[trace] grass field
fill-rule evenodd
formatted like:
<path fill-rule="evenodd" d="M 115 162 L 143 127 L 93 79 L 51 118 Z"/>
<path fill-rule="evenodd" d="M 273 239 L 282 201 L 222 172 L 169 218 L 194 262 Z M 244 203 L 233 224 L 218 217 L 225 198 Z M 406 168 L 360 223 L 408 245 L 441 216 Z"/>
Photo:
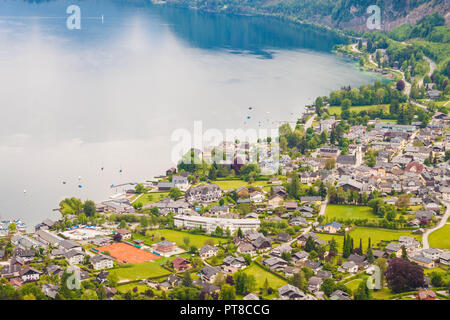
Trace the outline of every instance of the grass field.
<path fill-rule="evenodd" d="M 151 262 L 146 262 L 130 266 L 131 267 L 124 267 L 112 270 L 111 273 L 116 273 L 120 281 L 127 280 L 131 281 L 135 280 L 139 280 L 153 277 L 157 277 L 166 275 L 170 275 L 170 271 L 163 268 L 160 265 L 161 262 L 158 260 Z"/>
<path fill-rule="evenodd" d="M 236 189 L 240 187 L 251 187 L 249 186 L 258 187 L 262 187 L 268 185 L 268 181 L 255 181 L 254 183 L 250 184 L 244 180 L 217 180 L 212 182 L 212 183 L 216 184 L 223 190 Z"/>
<path fill-rule="evenodd" d="M 430 247 L 446 249 L 450 249 L 450 224 L 446 224 L 444 227 L 436 231 L 432 232 L 429 236 L 429 243 Z"/>
<path fill-rule="evenodd" d="M 332 219 L 363 219 L 376 220 L 381 219 L 374 214 L 372 208 L 364 206 L 340 205 L 328 205 L 325 214 L 327 218 Z"/>
<path fill-rule="evenodd" d="M 359 248 L 359 239 L 362 239 L 362 243 L 364 252 L 367 250 L 368 244 L 368 239 L 371 238 L 372 246 L 376 246 L 381 240 L 388 241 L 398 240 L 400 236 L 414 236 L 419 242 L 421 239 L 421 235 L 414 235 L 409 231 L 400 231 L 383 229 L 375 228 L 357 227 L 350 232 L 350 236 L 354 239 L 354 246 Z M 342 252 L 343 242 L 343 236 L 339 235 L 323 234 L 318 234 L 320 238 L 326 241 L 330 241 L 334 237 L 338 245 L 339 252 Z"/>
<path fill-rule="evenodd" d="M 129 291 L 135 289 L 133 288 L 137 287 L 139 293 L 142 293 L 146 291 L 149 287 L 145 285 L 143 285 L 136 283 L 128 283 L 130 284 L 121 285 L 117 286 L 117 290 L 121 293 L 125 293 Z"/>
<path fill-rule="evenodd" d="M 152 203 L 158 202 L 164 198 L 169 196 L 169 192 L 165 191 L 163 192 L 153 192 L 145 194 L 144 194 L 136 200 L 136 203 L 140 202 L 144 205 Z"/>
<path fill-rule="evenodd" d="M 179 246 L 185 246 L 184 242 L 184 238 L 187 237 L 190 239 L 189 246 L 197 246 L 195 247 L 200 248 L 205 244 L 205 240 L 212 239 L 216 245 L 219 241 L 224 242 L 228 240 L 208 236 L 206 235 L 198 235 L 180 231 L 164 229 L 156 229 L 158 230 L 153 230 L 149 233 L 156 235 L 155 236 L 153 243 L 150 236 L 143 236 L 139 234 L 133 234 L 133 239 L 139 239 L 143 240 L 148 246 L 154 243 L 159 242 L 161 237 L 163 237 L 168 241 L 175 242 Z"/>
<path fill-rule="evenodd" d="M 359 285 L 363 280 L 364 279 L 354 279 L 349 282 L 345 283 L 346 288 L 347 287 L 353 292 L 357 289 Z"/>
<path fill-rule="evenodd" d="M 351 111 L 349 112 L 354 112 L 358 113 L 362 111 L 372 111 L 376 110 L 383 109 L 384 113 L 389 113 L 389 105 L 383 104 L 385 105 L 378 105 L 358 106 L 351 106 L 349 110 Z M 342 110 L 340 106 L 331 106 L 327 108 L 330 115 L 337 114 L 335 115 L 340 115 Z"/>
<path fill-rule="evenodd" d="M 256 264 L 252 264 L 252 265 L 245 269 L 244 272 L 249 275 L 253 275 L 255 277 L 256 281 L 256 289 L 262 288 L 264 285 L 266 279 L 267 279 L 269 287 L 276 289 L 288 283 L 284 280 L 278 277 L 267 271 L 258 265 Z"/>

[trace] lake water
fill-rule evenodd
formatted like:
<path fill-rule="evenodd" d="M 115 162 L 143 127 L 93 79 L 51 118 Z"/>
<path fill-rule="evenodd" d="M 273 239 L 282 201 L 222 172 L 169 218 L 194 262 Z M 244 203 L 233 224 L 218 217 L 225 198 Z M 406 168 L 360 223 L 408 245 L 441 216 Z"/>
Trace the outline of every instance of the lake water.
<path fill-rule="evenodd" d="M 376 76 L 360 72 L 355 63 L 329 53 L 338 40 L 331 35 L 272 19 L 252 17 L 224 16 L 151 5 L 137 5 L 132 1 L 6 1 L 0 3 L 0 218 L 22 218 L 30 227 L 47 217 L 58 217 L 52 210 L 65 196 L 103 200 L 112 193 L 111 184 L 147 180 L 171 167 L 172 132 L 179 128 L 193 129 L 194 120 L 202 120 L 204 128 L 220 129 L 246 127 L 275 127 L 274 121 L 294 121 L 301 115 L 304 105 L 312 102 L 313 98 L 345 85 L 357 86 L 374 81 Z M 66 7 L 75 3 L 81 7 L 81 30 L 66 29 Z M 247 120 L 249 106 L 253 107 L 251 120 Z"/>

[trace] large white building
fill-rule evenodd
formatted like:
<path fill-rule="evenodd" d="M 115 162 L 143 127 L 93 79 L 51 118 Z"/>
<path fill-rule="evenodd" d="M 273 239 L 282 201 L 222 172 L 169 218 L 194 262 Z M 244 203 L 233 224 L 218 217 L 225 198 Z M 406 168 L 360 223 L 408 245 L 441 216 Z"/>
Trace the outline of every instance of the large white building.
<path fill-rule="evenodd" d="M 183 227 L 187 229 L 201 228 L 205 230 L 209 233 L 215 231 L 218 226 L 224 230 L 224 231 L 228 228 L 232 233 L 236 231 L 240 228 L 244 232 L 250 230 L 256 230 L 260 225 L 259 219 L 236 219 L 214 218 L 196 216 L 182 215 L 176 215 L 174 219 L 175 226 L 179 227 Z"/>

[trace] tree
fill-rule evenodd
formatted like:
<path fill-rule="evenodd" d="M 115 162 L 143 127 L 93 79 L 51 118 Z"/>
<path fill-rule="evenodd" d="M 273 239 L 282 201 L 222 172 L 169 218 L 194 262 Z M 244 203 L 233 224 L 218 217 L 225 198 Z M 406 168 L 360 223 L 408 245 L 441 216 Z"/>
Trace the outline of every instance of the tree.
<path fill-rule="evenodd" d="M 298 174 L 294 172 L 292 176 L 291 181 L 287 186 L 287 191 L 290 196 L 295 199 L 298 199 L 299 193 L 301 189 L 301 186 Z"/>
<path fill-rule="evenodd" d="M 179 200 L 177 199 L 181 198 L 182 194 L 181 190 L 175 187 L 173 188 L 171 188 L 169 192 L 169 197 L 173 199 L 174 200 Z"/>
<path fill-rule="evenodd" d="M 370 292 L 365 280 L 364 280 L 362 281 L 361 281 L 354 293 L 354 300 L 370 300 Z"/>
<path fill-rule="evenodd" d="M 121 220 L 118 227 L 121 229 L 123 229 L 127 227 L 127 224 L 125 220 Z"/>
<path fill-rule="evenodd" d="M 334 238 L 334 237 L 330 240 L 329 245 L 329 249 L 330 253 L 332 252 L 336 254 L 338 251 L 337 246 L 337 242 Z"/>
<path fill-rule="evenodd" d="M 118 275 L 114 272 L 110 272 L 108 276 L 107 275 L 107 280 L 109 287 L 116 288 L 119 280 Z"/>
<path fill-rule="evenodd" d="M 269 287 L 268 280 L 269 279 L 265 278 L 264 284 L 262 289 L 263 295 L 268 295 L 269 293 Z"/>
<path fill-rule="evenodd" d="M 121 234 L 117 233 L 113 236 L 113 240 L 116 242 L 120 242 L 122 241 L 122 237 Z"/>
<path fill-rule="evenodd" d="M 241 240 L 244 236 L 242 231 L 240 227 L 239 226 L 237 233 L 237 237 L 241 238 Z"/>
<path fill-rule="evenodd" d="M 219 226 L 217 226 L 214 232 L 215 235 L 218 236 L 223 236 L 223 229 Z"/>
<path fill-rule="evenodd" d="M 188 287 L 178 286 L 180 287 L 176 287 L 168 294 L 168 298 L 172 300 L 199 300 L 201 292 L 201 290 L 193 287 Z M 165 293 L 164 290 L 163 293 Z"/>
<path fill-rule="evenodd" d="M 90 200 L 86 200 L 84 203 L 83 211 L 87 217 L 91 217 L 95 216 L 96 210 L 96 206 L 94 201 Z"/>
<path fill-rule="evenodd" d="M 366 254 L 367 261 L 371 264 L 373 263 L 375 259 L 374 258 L 373 251 L 371 246 L 369 246 L 367 251 Z"/>
<path fill-rule="evenodd" d="M 443 280 L 442 273 L 438 272 L 432 272 L 430 276 L 430 282 L 433 286 L 434 287 L 440 287 L 444 286 L 444 282 Z"/>
<path fill-rule="evenodd" d="M 190 243 L 190 238 L 191 237 L 187 236 L 183 238 L 183 241 L 186 247 L 188 247 Z"/>
<path fill-rule="evenodd" d="M 386 273 L 386 279 L 388 286 L 393 292 L 398 293 L 404 292 L 411 291 L 424 285 L 424 271 L 420 266 L 412 264 L 411 262 L 404 260 L 400 258 L 394 258 L 389 260 L 388 267 Z"/>
<path fill-rule="evenodd" d="M 310 252 L 314 250 L 315 250 L 316 246 L 315 247 L 315 243 L 312 237 L 310 235 L 307 239 L 305 244 L 305 248 L 304 248 L 306 252 Z"/>
<path fill-rule="evenodd" d="M 325 167 L 327 170 L 331 170 L 335 168 L 336 164 L 336 159 L 334 158 L 328 158 L 325 163 Z"/>
<path fill-rule="evenodd" d="M 335 284 L 334 280 L 330 278 L 327 278 L 322 282 L 321 289 L 327 296 L 330 296 L 335 290 Z"/>
<path fill-rule="evenodd" d="M 98 300 L 97 292 L 91 289 L 86 289 L 88 290 L 84 290 L 82 296 L 81 295 L 81 300 Z"/>
<path fill-rule="evenodd" d="M 189 250 L 189 253 L 192 254 L 197 254 L 198 250 L 196 246 L 191 246 Z"/>
<path fill-rule="evenodd" d="M 135 192 L 136 194 L 140 194 L 145 192 L 145 189 L 143 184 L 137 184 L 135 187 Z"/>
<path fill-rule="evenodd" d="M 344 234 L 343 251 L 342 255 L 345 259 L 346 258 L 352 253 L 352 249 L 353 245 L 352 246 L 353 240 L 348 233 L 345 236 Z"/>
<path fill-rule="evenodd" d="M 403 91 L 405 88 L 405 82 L 403 80 L 399 80 L 396 84 L 396 89 L 399 91 Z"/>
<path fill-rule="evenodd" d="M 404 208 L 406 208 L 410 206 L 410 198 L 408 194 L 401 194 L 398 198 L 396 205 L 399 207 Z"/>
<path fill-rule="evenodd" d="M 47 298 L 45 295 L 38 286 L 34 283 L 27 283 L 20 287 L 18 294 L 25 300 L 29 299 L 30 300 L 46 300 Z"/>
<path fill-rule="evenodd" d="M 190 272 L 186 271 L 183 276 L 182 285 L 186 287 L 192 287 L 193 282 L 191 276 Z"/>
<path fill-rule="evenodd" d="M 291 284 L 296 287 L 302 290 L 305 290 L 307 286 L 307 281 L 305 277 L 305 274 L 301 269 L 298 273 L 294 274 Z"/>
<path fill-rule="evenodd" d="M 228 284 L 224 284 L 221 288 L 220 294 L 219 296 L 220 300 L 234 300 L 236 296 L 235 295 L 235 291 L 234 287 Z"/>
<path fill-rule="evenodd" d="M 248 275 L 241 271 L 239 271 L 234 274 L 233 278 L 235 283 L 236 293 L 240 295 L 244 295 L 252 291 L 256 285 L 256 281 L 254 276 L 252 275 Z"/>
<path fill-rule="evenodd" d="M 404 260 L 409 261 L 406 248 L 404 245 L 401 248 L 402 252 L 401 254 L 401 258 Z"/>
<path fill-rule="evenodd" d="M 8 226 L 8 230 L 11 234 L 12 233 L 16 232 L 17 228 L 15 223 L 10 223 Z"/>

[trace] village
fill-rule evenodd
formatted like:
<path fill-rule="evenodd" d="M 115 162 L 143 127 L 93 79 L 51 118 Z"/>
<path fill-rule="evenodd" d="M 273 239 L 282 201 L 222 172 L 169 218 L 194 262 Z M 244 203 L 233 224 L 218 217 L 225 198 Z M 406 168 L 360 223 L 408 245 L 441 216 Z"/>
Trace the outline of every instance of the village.
<path fill-rule="evenodd" d="M 450 300 L 450 131 L 448 71 L 450 63 L 439 67 L 417 46 L 387 38 L 384 34 L 372 33 L 335 49 L 339 53 L 359 60 L 360 67 L 384 76 L 384 80 L 356 88 L 342 87 L 306 106 L 294 125 L 287 121 L 278 126 L 278 136 L 251 141 L 226 141 L 200 149 L 192 148 L 173 166 L 157 177 L 110 188 L 119 191 L 102 201 L 67 198 L 59 203 L 60 220 L 43 220 L 30 233 L 21 219 L 0 222 L 0 299 L 48 300 L 410 300 Z"/>
<path fill-rule="evenodd" d="M 292 157 L 286 152 L 280 158 L 278 171 L 271 175 L 259 175 L 260 169 L 268 162 L 262 157 L 259 164 L 241 164 L 236 161 L 213 164 L 205 174 L 193 165 L 191 173 L 182 165 L 168 170 L 164 175 L 133 187 L 122 194 L 105 201 L 86 204 L 75 198 L 65 200 L 60 204 L 62 217 L 59 221 L 44 220 L 31 234 L 8 226 L 9 233 L 2 238 L 0 253 L 1 283 L 19 291 L 34 285 L 33 298 L 64 299 L 76 297 L 83 299 L 241 299 L 245 300 L 276 299 L 316 300 L 320 299 L 341 300 L 363 299 L 365 295 L 375 299 L 449 299 L 448 288 L 450 259 L 449 232 L 450 170 L 446 153 L 450 140 L 447 115 L 437 112 L 425 128 L 414 125 L 401 125 L 370 120 L 367 125 L 351 125 L 342 136 L 351 141 L 343 155 L 342 148 L 327 141 L 307 155 Z M 385 273 L 396 258 L 399 268 L 419 267 L 421 274 L 410 283 L 399 283 L 383 274 L 380 287 L 369 293 L 365 282 L 378 269 Z M 324 132 L 333 132 L 342 121 L 329 116 L 326 120 L 311 122 L 307 131 L 319 136 Z M 250 144 L 235 141 L 216 146 L 214 152 L 225 146 L 234 146 L 234 155 L 242 148 L 250 149 Z M 71 294 L 66 280 L 74 273 L 79 279 L 81 287 Z M 205 152 L 192 149 L 190 155 L 210 160 L 212 149 Z M 299 127 L 315 114 L 312 106 L 299 121 Z M 397 286 L 409 288 L 406 293 Z"/>

